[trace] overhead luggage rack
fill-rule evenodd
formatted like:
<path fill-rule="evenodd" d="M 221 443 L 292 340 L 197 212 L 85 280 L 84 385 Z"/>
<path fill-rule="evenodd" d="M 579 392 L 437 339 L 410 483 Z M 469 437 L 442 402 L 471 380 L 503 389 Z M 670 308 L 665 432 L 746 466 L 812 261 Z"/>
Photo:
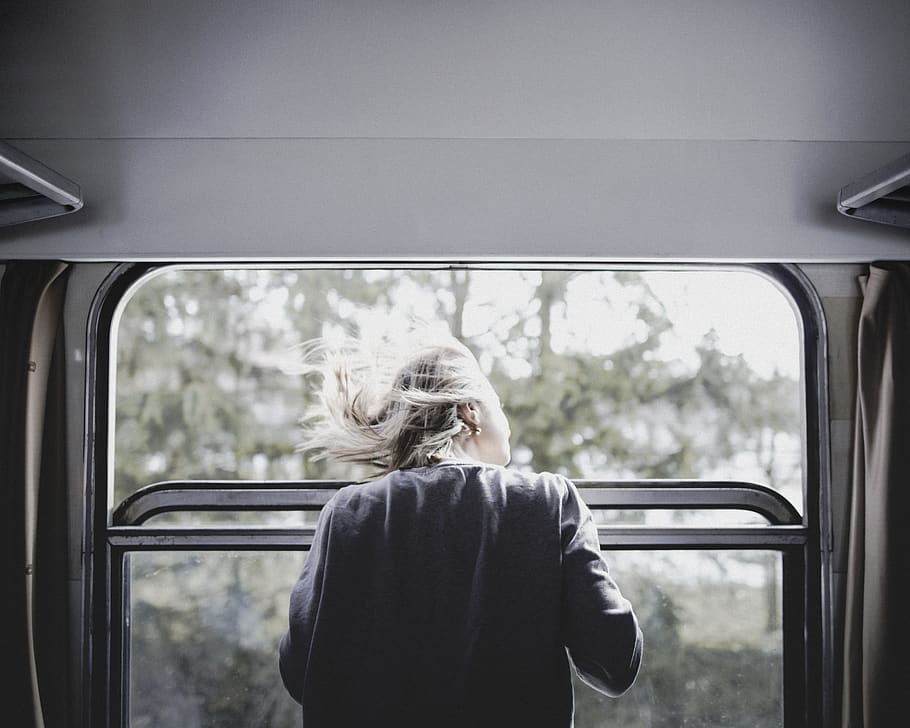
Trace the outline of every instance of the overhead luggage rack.
<path fill-rule="evenodd" d="M 18 149 L 0 140 L 0 227 L 67 214 L 82 209 L 83 199 L 79 185 L 47 167 Z"/>
<path fill-rule="evenodd" d="M 910 229 L 910 154 L 907 154 L 845 186 L 839 192 L 837 210 L 846 216 Z"/>

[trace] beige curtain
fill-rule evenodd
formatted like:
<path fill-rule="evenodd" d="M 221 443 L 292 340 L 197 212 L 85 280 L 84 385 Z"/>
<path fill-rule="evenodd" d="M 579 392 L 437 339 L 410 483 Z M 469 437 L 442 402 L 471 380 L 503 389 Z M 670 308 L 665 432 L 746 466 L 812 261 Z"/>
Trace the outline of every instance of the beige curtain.
<path fill-rule="evenodd" d="M 3 540 L 2 598 L 0 602 L 0 659 L 3 663 L 4 681 L 12 699 L 4 702 L 2 725 L 43 728 L 44 722 L 35 649 L 35 636 L 45 629 L 35 630 L 35 615 L 48 613 L 48 607 L 35 598 L 36 576 L 45 565 L 37 562 L 39 501 L 47 391 L 62 310 L 66 264 L 52 262 L 15 261 L 8 264 L 0 282 L 0 448 L 0 536 Z M 58 664 L 68 659 L 67 644 L 57 644 L 53 653 Z M 50 685 L 49 694 L 62 705 L 59 685 Z M 57 496 L 63 498 L 66 492 L 58 483 Z"/>
<path fill-rule="evenodd" d="M 863 300 L 858 333 L 858 378 L 853 461 L 852 506 L 850 528 L 844 651 L 842 724 L 846 728 L 875 728 L 908 724 L 906 698 L 909 687 L 908 622 L 910 614 L 906 585 L 910 572 L 910 334 L 910 264 L 871 265 L 868 276 L 862 276 Z"/>

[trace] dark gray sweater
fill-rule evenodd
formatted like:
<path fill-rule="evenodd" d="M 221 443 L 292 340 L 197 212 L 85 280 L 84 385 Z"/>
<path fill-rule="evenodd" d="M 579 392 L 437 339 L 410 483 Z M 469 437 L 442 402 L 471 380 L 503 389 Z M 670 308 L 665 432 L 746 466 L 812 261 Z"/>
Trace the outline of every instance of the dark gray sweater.
<path fill-rule="evenodd" d="M 446 462 L 435 466 L 394 472 L 374 482 L 342 488 L 321 513 L 312 548 L 290 600 L 290 628 L 280 644 L 280 671 L 288 692 L 303 706 L 304 728 L 331 726 L 571 726 L 573 697 L 566 647 L 581 678 L 607 695 L 616 696 L 630 688 L 639 668 L 643 639 L 633 610 L 609 574 L 600 552 L 592 516 L 571 482 L 553 474 L 527 474 L 489 465 Z"/>

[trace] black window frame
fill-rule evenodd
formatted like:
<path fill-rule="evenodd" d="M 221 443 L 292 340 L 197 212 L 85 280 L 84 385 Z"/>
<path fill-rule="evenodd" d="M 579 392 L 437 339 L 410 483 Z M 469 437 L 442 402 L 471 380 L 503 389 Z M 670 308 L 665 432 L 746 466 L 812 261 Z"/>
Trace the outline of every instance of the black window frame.
<path fill-rule="evenodd" d="M 86 489 L 84 574 L 85 582 L 83 653 L 84 673 L 84 724 L 117 728 L 128 724 L 128 641 L 124 626 L 124 605 L 128 603 L 129 553 L 136 551 L 192 551 L 309 550 L 312 528 L 285 529 L 253 526 L 219 527 L 164 527 L 141 525 L 157 512 L 197 510 L 318 510 L 333 491 L 345 483 L 335 481 L 268 482 L 269 488 L 247 481 L 174 481 L 145 486 L 108 512 L 112 354 L 120 301 L 140 281 L 162 269 L 194 267 L 455 269 L 596 270 L 746 270 L 761 273 L 779 286 L 794 303 L 802 335 L 802 401 L 805 429 L 802 516 L 782 496 L 761 485 L 728 481 L 575 481 L 591 508 L 718 508 L 753 510 L 765 516 L 770 525 L 726 527 L 684 527 L 600 526 L 601 547 L 608 550 L 762 549 L 780 552 L 783 568 L 782 598 L 783 652 L 783 727 L 827 725 L 832 714 L 833 652 L 831 594 L 831 533 L 826 330 L 821 302 L 805 275 L 795 265 L 770 263 L 729 265 L 544 261 L 464 262 L 334 261 L 326 265 L 303 260 L 296 262 L 251 261 L 239 264 L 124 263 L 113 270 L 98 291 L 90 310 L 87 345 L 85 464 Z M 726 492 L 722 503 L 712 499 L 712 489 Z"/>

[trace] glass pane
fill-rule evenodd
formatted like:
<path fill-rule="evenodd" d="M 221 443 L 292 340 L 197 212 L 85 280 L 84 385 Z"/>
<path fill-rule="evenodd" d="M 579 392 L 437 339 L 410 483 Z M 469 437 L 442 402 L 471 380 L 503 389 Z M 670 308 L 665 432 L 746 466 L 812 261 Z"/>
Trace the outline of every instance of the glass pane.
<path fill-rule="evenodd" d="M 781 554 L 768 551 L 695 551 L 631 552 L 625 551 L 606 554 L 612 572 L 639 616 L 645 640 L 644 659 L 634 687 L 618 699 L 607 698 L 576 679 L 576 726 L 587 728 L 622 726 L 638 728 L 710 728 L 734 726 L 777 728 L 783 725 L 782 594 Z"/>
<path fill-rule="evenodd" d="M 128 555 L 128 712 L 130 728 L 191 728 L 231 726 L 300 726 L 300 707 L 285 692 L 277 667 L 277 644 L 287 627 L 289 595 L 307 555 L 297 552 L 139 552 Z"/>
<path fill-rule="evenodd" d="M 427 270 L 192 270 L 172 270 L 146 279 L 124 305 L 117 332 L 113 504 L 146 483 L 176 479 L 360 479 L 367 474 L 354 468 L 309 461 L 295 451 L 299 417 L 307 403 L 302 384 L 292 373 L 295 345 L 312 337 L 381 324 L 388 327 L 413 315 L 442 321 L 471 347 L 500 394 L 512 424 L 514 467 L 559 472 L 570 477 L 603 479 L 696 478 L 755 481 L 777 489 L 802 510 L 802 421 L 799 390 L 801 341 L 798 323 L 788 299 L 771 281 L 753 272 L 724 270 L 631 271 Z"/>
<path fill-rule="evenodd" d="M 576 727 L 620 726 L 635 728 L 742 726 L 769 728 L 782 725 L 781 559 L 778 553 L 766 551 L 672 551 L 668 552 L 612 552 L 607 555 L 613 573 L 638 613 L 645 637 L 645 656 L 637 682 L 621 699 L 606 698 L 576 680 Z M 131 727 L 192 728 L 199 726 L 299 726 L 299 707 L 285 694 L 277 672 L 276 645 L 286 626 L 288 596 L 306 555 L 292 552 L 248 552 L 158 553 L 136 552 L 129 557 L 129 714 Z"/>

